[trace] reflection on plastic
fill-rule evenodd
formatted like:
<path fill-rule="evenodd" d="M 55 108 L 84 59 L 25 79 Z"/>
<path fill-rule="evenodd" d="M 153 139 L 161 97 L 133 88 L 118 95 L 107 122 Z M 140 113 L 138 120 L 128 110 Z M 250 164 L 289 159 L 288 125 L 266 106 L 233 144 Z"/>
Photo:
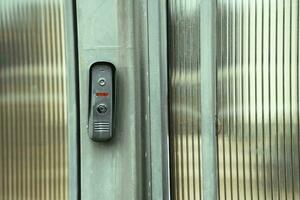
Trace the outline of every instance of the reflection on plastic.
<path fill-rule="evenodd" d="M 0 199 L 6 200 L 11 199 L 50 200 L 54 199 L 61 200 L 68 200 L 68 140 L 67 129 L 66 80 L 64 20 L 64 14 L 63 10 L 65 0 L 45 0 L 41 1 L 31 0 L 0 0 L 0 7 L 0 125 Z"/>
<path fill-rule="evenodd" d="M 170 141 L 171 191 L 173 200 L 182 200 L 193 199 L 198 200 L 202 197 L 201 174 L 201 155 L 200 151 L 201 147 L 200 134 L 200 47 L 200 12 L 200 1 L 196 0 L 170 0 L 168 7 L 168 17 L 169 21 L 168 34 L 169 69 L 170 125 Z"/>
<path fill-rule="evenodd" d="M 219 185 L 220 199 L 300 199 L 300 181 L 299 122 L 299 32 L 299 0 L 218 0 L 217 26 L 218 30 L 218 50 L 217 97 L 219 125 L 218 145 L 219 169 Z"/>

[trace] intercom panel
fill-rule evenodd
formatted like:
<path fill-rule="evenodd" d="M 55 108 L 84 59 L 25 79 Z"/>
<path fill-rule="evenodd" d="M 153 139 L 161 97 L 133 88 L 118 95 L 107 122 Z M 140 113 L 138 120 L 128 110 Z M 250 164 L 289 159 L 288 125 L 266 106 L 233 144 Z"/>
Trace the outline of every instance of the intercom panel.
<path fill-rule="evenodd" d="M 89 135 L 92 140 L 97 141 L 107 141 L 113 137 L 114 120 L 115 88 L 115 68 L 113 64 L 105 62 L 99 62 L 92 65 L 90 69 L 90 87 L 89 124 Z"/>

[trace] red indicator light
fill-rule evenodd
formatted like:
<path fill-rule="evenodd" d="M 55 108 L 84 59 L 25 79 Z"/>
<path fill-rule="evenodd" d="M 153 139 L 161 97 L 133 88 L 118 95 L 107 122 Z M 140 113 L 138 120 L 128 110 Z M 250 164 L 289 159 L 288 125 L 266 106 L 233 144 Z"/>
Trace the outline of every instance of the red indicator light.
<path fill-rule="evenodd" d="M 99 96 L 104 97 L 109 96 L 109 93 L 105 92 L 100 92 L 96 93 L 96 96 Z"/>

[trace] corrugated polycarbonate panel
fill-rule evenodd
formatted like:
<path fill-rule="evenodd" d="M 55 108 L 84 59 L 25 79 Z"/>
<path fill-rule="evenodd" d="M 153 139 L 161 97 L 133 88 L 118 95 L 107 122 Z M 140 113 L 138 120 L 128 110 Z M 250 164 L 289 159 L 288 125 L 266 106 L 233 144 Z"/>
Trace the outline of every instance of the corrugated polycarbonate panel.
<path fill-rule="evenodd" d="M 217 57 L 217 96 L 218 122 L 218 135 L 219 187 L 220 199 L 300 199 L 300 170 L 299 121 L 299 9 L 300 4 L 298 0 L 217 0 L 217 7 L 218 48 Z"/>
<path fill-rule="evenodd" d="M 201 199 L 201 183 L 200 132 L 200 51 L 200 16 L 199 9 L 200 1 L 196 0 L 170 0 L 168 3 L 168 32 L 169 72 L 170 112 L 170 149 L 171 171 L 171 185 L 172 199 L 176 200 L 197 199 Z"/>
<path fill-rule="evenodd" d="M 68 160 L 66 90 L 65 39 L 64 30 L 64 0 L 0 0 L 0 150 L 0 199 L 6 200 L 27 199 L 33 200 L 68 199 Z"/>

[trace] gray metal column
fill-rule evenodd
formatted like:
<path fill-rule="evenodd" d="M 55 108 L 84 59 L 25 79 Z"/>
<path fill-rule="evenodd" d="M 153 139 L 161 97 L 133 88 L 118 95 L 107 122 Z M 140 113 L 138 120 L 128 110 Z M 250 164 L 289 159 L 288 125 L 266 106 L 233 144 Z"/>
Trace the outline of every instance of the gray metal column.
<path fill-rule="evenodd" d="M 140 89 L 138 84 L 140 81 L 139 66 L 135 64 L 134 34 L 133 7 L 133 1 L 115 0 L 77 0 L 78 39 L 79 61 L 80 101 L 80 119 L 81 171 L 81 199 L 88 200 L 138 200 L 143 199 L 142 194 L 142 188 L 141 162 L 142 157 L 141 134 L 142 134 L 140 124 L 142 118 L 140 110 Z M 116 67 L 116 116 L 115 136 L 111 141 L 105 142 L 93 142 L 88 136 L 89 67 L 96 61 L 105 61 L 113 63 Z"/>
<path fill-rule="evenodd" d="M 115 200 L 168 199 L 168 168 L 167 117 L 167 92 L 166 19 L 165 1 L 115 0 L 77 0 L 78 39 L 79 59 L 80 102 L 81 178 L 81 198 L 85 200 Z M 88 104 L 89 68 L 96 61 L 105 61 L 113 63 L 116 68 L 117 83 L 116 88 L 116 126 L 114 138 L 108 142 L 93 142 L 88 136 Z"/>
<path fill-rule="evenodd" d="M 68 140 L 69 146 L 68 150 L 69 156 L 68 162 L 69 160 L 69 200 L 77 200 L 80 193 L 78 186 L 79 185 L 78 180 L 78 172 L 79 168 L 78 163 L 78 156 L 79 152 L 78 145 L 78 120 L 77 95 L 78 89 L 76 86 L 76 80 L 77 82 L 76 75 L 77 75 L 76 70 L 77 70 L 75 52 L 76 51 L 75 44 L 75 33 L 74 24 L 75 22 L 74 17 L 76 14 L 73 9 L 73 0 L 66 0 L 65 3 L 65 7 L 66 17 L 64 18 L 65 24 L 65 32 L 67 40 L 65 41 L 67 50 L 66 53 L 67 73 L 69 77 L 67 81 L 67 88 L 68 94 L 67 92 L 68 106 Z"/>
<path fill-rule="evenodd" d="M 162 0 L 152 0 L 148 2 L 148 10 L 149 16 L 148 21 L 149 55 L 149 77 L 150 85 L 149 83 L 150 111 L 150 125 L 151 161 L 151 172 L 152 194 L 152 200 L 166 200 L 170 199 L 169 168 L 169 152 L 168 129 L 168 84 L 167 77 L 168 79 L 167 70 L 167 26 L 166 5 L 166 1 Z"/>

